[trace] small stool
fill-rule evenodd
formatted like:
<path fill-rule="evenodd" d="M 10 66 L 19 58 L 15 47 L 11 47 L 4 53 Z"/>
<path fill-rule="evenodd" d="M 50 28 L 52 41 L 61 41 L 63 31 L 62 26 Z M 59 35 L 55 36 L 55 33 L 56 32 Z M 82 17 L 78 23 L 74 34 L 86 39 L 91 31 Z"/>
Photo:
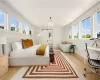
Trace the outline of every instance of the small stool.
<path fill-rule="evenodd" d="M 49 46 L 49 54 L 50 62 L 54 62 L 54 53 L 53 46 Z"/>
<path fill-rule="evenodd" d="M 69 49 L 70 49 L 70 53 L 71 51 L 72 49 L 74 54 L 75 52 L 75 46 L 77 45 L 71 45 Z"/>

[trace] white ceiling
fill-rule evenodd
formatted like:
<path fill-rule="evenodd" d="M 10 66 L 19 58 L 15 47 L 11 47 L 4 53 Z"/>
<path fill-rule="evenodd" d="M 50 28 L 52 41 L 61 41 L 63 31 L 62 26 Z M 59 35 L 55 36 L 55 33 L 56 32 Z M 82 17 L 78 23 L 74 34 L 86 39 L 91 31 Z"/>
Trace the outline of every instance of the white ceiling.
<path fill-rule="evenodd" d="M 100 0 L 7 0 L 10 5 L 11 5 L 19 11 L 17 12 L 19 12 L 32 24 L 38 27 L 46 27 L 48 23 L 49 17 L 52 17 L 54 25 L 54 26 L 59 27 L 60 27 L 64 26 L 68 24 L 77 18 L 86 11 L 99 1 L 100 1 Z"/>

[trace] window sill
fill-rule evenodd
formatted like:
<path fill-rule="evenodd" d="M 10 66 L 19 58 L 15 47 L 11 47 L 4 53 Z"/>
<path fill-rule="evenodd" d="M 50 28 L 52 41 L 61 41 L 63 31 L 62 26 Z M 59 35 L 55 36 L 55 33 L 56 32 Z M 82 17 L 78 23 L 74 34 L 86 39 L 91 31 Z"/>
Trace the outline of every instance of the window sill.
<path fill-rule="evenodd" d="M 0 27 L 0 31 L 8 31 L 5 29 L 1 29 Z"/>
<path fill-rule="evenodd" d="M 70 40 L 90 40 L 92 38 L 87 38 L 85 39 L 67 39 Z"/>

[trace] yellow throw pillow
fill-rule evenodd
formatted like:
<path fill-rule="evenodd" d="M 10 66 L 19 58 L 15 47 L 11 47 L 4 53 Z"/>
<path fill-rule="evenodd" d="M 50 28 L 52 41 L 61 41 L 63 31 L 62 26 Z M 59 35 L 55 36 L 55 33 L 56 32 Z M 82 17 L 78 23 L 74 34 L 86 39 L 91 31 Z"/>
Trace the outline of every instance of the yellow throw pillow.
<path fill-rule="evenodd" d="M 45 54 L 45 50 L 47 45 L 45 44 L 43 44 L 37 49 L 36 54 L 37 55 L 44 55 Z"/>
<path fill-rule="evenodd" d="M 28 39 L 28 42 L 30 46 L 33 46 L 33 43 L 32 39 Z"/>
<path fill-rule="evenodd" d="M 32 45 L 33 47 L 33 43 L 32 39 L 28 39 L 24 40 L 22 38 L 22 44 L 24 49 L 27 48 L 31 47 Z"/>

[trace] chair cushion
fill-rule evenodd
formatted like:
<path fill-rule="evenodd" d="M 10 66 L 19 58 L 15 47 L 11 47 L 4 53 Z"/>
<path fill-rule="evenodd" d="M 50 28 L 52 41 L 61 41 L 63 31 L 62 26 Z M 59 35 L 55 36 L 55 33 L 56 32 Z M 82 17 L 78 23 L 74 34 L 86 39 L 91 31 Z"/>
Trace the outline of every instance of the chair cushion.
<path fill-rule="evenodd" d="M 90 59 L 89 62 L 89 64 L 96 67 L 100 67 L 100 60 L 96 60 Z"/>

